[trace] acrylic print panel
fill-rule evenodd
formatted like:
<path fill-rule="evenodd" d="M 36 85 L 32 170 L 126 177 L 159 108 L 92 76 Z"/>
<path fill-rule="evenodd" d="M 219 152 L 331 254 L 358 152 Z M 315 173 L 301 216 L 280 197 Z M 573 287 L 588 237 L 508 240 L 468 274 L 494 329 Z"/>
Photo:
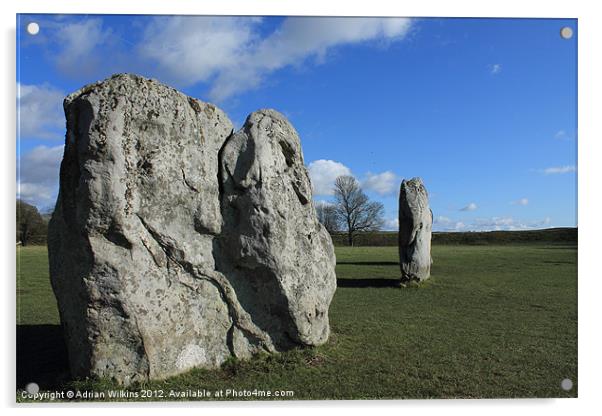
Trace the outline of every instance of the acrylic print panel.
<path fill-rule="evenodd" d="M 18 154 L 17 235 L 17 401 L 294 400 L 577 397 L 577 257 L 576 186 L 577 114 L 576 103 L 577 21 L 573 19 L 496 19 L 69 15 L 17 15 Z"/>

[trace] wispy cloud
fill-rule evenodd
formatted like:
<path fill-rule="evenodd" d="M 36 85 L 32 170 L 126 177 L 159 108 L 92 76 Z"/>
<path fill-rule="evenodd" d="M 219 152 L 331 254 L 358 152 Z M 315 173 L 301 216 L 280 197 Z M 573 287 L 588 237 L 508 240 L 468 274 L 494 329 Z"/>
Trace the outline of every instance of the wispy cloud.
<path fill-rule="evenodd" d="M 255 17 L 199 16 L 160 16 L 143 21 L 134 19 L 136 35 L 127 39 L 119 34 L 118 30 L 104 24 L 102 18 L 77 19 L 68 16 L 45 19 L 42 25 L 44 35 L 36 38 L 47 43 L 48 55 L 59 71 L 72 78 L 105 77 L 114 72 L 140 72 L 181 88 L 203 83 L 209 88 L 208 98 L 217 102 L 262 86 L 273 72 L 288 67 L 311 66 L 325 63 L 332 51 L 341 46 L 371 42 L 381 47 L 404 39 L 411 29 L 413 20 L 406 18 L 373 18 L 293 17 L 283 19 L 278 27 L 268 32 L 262 18 Z"/>
<path fill-rule="evenodd" d="M 241 17 L 179 16 L 168 17 L 162 16 L 150 20 L 143 32 L 142 39 L 136 47 L 136 51 L 142 59 L 148 61 L 158 77 L 167 82 L 174 83 L 180 86 L 187 86 L 213 80 L 230 66 L 234 66 L 238 70 L 243 70 L 240 65 L 246 66 L 241 60 L 242 56 L 260 40 L 257 30 L 261 19 Z"/>
<path fill-rule="evenodd" d="M 554 138 L 558 140 L 569 140 L 572 138 L 571 135 L 564 130 L 559 130 L 554 134 Z"/>
<path fill-rule="evenodd" d="M 87 18 L 80 21 L 67 22 L 63 22 L 59 25 L 55 25 L 56 29 L 55 41 L 59 46 L 59 50 L 54 58 L 57 68 L 65 74 L 81 77 L 82 75 L 96 73 L 99 68 L 113 61 L 107 61 L 107 57 L 103 54 L 99 53 L 99 47 L 102 46 L 110 40 L 113 32 L 110 28 L 104 28 L 102 18 Z"/>
<path fill-rule="evenodd" d="M 433 229 L 436 231 L 463 231 L 466 227 L 465 222 L 453 220 L 448 217 L 444 216 L 436 216 L 433 220 Z"/>
<path fill-rule="evenodd" d="M 18 159 L 17 186 L 18 197 L 39 207 L 47 206 L 55 202 L 58 190 L 59 172 L 60 162 L 62 158 L 64 146 L 62 144 L 57 146 L 38 146 L 33 149 Z"/>
<path fill-rule="evenodd" d="M 386 218 L 383 225 L 383 229 L 386 231 L 395 231 L 399 230 L 399 219 L 397 218 Z"/>
<path fill-rule="evenodd" d="M 512 204 L 515 205 L 525 206 L 529 204 L 529 202 L 528 198 L 522 198 L 515 201 L 512 201 Z"/>
<path fill-rule="evenodd" d="M 488 218 L 477 218 L 472 221 L 467 223 L 459 221 L 443 216 L 435 216 L 433 223 L 433 230 L 438 231 L 456 232 L 463 231 L 500 231 L 504 230 L 509 231 L 537 229 L 546 228 L 551 226 L 551 217 L 546 217 L 540 220 L 528 221 L 518 220 L 514 218 L 506 216 L 496 216 Z"/>
<path fill-rule="evenodd" d="M 490 64 L 489 67 L 490 74 L 494 75 L 499 74 L 502 70 L 502 65 L 498 63 L 494 63 L 496 64 Z"/>
<path fill-rule="evenodd" d="M 490 218 L 480 218 L 476 219 L 470 224 L 468 228 L 474 231 L 497 231 L 506 230 L 510 231 L 515 230 L 523 230 L 543 228 L 549 227 L 551 223 L 551 218 L 547 217 L 541 220 L 531 221 L 523 221 L 517 220 L 511 217 L 492 217 Z"/>
<path fill-rule="evenodd" d="M 308 62 L 323 63 L 330 50 L 338 46 L 378 40 L 395 41 L 403 39 L 410 29 L 412 20 L 405 18 L 349 18 L 321 17 L 287 17 L 276 30 L 266 35 L 259 30 L 260 19 L 212 17 L 158 17 L 146 29 L 138 49 L 141 55 L 155 64 L 161 77 L 179 84 L 191 85 L 200 82 L 209 82 L 211 86 L 209 95 L 212 100 L 221 101 L 234 95 L 259 87 L 270 73 L 286 67 L 301 65 Z"/>
<path fill-rule="evenodd" d="M 460 211 L 475 211 L 478 207 L 476 203 L 472 202 L 460 209 Z"/>
<path fill-rule="evenodd" d="M 546 175 L 559 174 L 564 174 L 574 172 L 576 172 L 576 166 L 572 165 L 564 165 L 566 166 L 552 167 L 551 167 L 540 170 L 540 172 Z"/>
<path fill-rule="evenodd" d="M 394 194 L 398 190 L 400 179 L 396 174 L 391 171 L 386 171 L 379 174 L 374 174 L 370 172 L 367 173 L 366 178 L 362 181 L 362 185 L 365 190 L 372 191 L 382 196 Z"/>
<path fill-rule="evenodd" d="M 321 206 L 326 207 L 331 206 L 335 206 L 335 204 L 333 202 L 325 200 L 314 200 L 314 204 L 316 207 Z"/>
<path fill-rule="evenodd" d="M 61 139 L 63 136 L 63 131 L 65 124 L 62 105 L 63 99 L 65 95 L 62 91 L 48 84 L 35 85 L 17 84 L 17 100 L 19 121 L 17 126 L 19 138 L 56 139 Z"/>

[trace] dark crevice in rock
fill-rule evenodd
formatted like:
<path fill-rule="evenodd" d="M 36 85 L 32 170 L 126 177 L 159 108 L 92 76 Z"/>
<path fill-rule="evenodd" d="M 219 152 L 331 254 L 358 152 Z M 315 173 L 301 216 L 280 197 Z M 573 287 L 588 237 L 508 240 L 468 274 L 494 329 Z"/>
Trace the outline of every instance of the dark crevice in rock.
<path fill-rule="evenodd" d="M 233 128 L 228 136 L 224 141 L 222 145 L 218 151 L 217 163 L 218 163 L 217 175 L 218 191 L 218 195 L 220 207 L 220 212 L 224 212 L 222 207 L 224 196 L 224 175 L 222 163 L 222 158 L 223 152 L 225 148 L 234 135 L 234 131 Z"/>
<path fill-rule="evenodd" d="M 194 230 L 198 233 L 204 235 L 218 236 L 219 234 L 214 230 L 207 227 L 203 222 L 201 218 L 197 215 L 193 218 Z"/>
<path fill-rule="evenodd" d="M 114 222 L 112 222 L 109 228 L 105 234 L 104 233 L 105 238 L 116 245 L 126 249 L 131 250 L 132 244 L 127 238 L 124 234 L 122 228 Z"/>
<path fill-rule="evenodd" d="M 159 233 L 154 230 L 139 214 L 136 214 L 140 221 L 140 222 L 150 235 L 157 243 L 162 249 L 167 257 L 173 261 L 179 263 L 174 254 L 174 252 L 181 256 L 181 252 L 170 245 L 166 243 Z"/>
<path fill-rule="evenodd" d="M 285 158 L 286 163 L 289 168 L 293 165 L 294 161 L 295 151 L 289 143 L 283 140 L 282 140 L 278 142 L 280 146 L 283 154 Z"/>
<path fill-rule="evenodd" d="M 226 343 L 229 351 L 232 356 L 236 357 L 236 355 L 233 338 L 234 336 L 234 332 L 235 326 L 234 322 L 233 322 L 228 331 L 226 337 Z"/>
<path fill-rule="evenodd" d="M 181 171 L 184 184 L 190 189 L 196 193 L 200 193 L 199 189 L 198 189 L 187 180 L 185 172 L 183 168 L 181 168 Z"/>
<path fill-rule="evenodd" d="M 191 97 L 188 97 L 188 102 L 191 107 L 196 114 L 199 114 L 202 110 L 200 105 L 198 101 L 195 99 Z"/>
<path fill-rule="evenodd" d="M 297 182 L 292 182 L 292 185 L 293 189 L 299 200 L 302 205 L 305 205 L 309 203 L 309 199 L 302 193 Z"/>
<path fill-rule="evenodd" d="M 147 250 L 151 256 L 152 259 L 156 266 L 161 267 L 163 266 L 159 260 L 157 258 L 155 253 L 153 252 L 144 239 L 141 239 L 141 241 L 143 245 Z"/>
<path fill-rule="evenodd" d="M 67 130 L 64 153 L 60 168 L 60 192 L 59 196 L 62 206 L 62 211 L 65 223 L 70 226 L 77 215 L 77 195 L 81 176 L 79 156 L 80 149 L 79 148 L 82 140 L 87 143 L 89 140 L 88 136 L 90 127 L 94 118 L 94 114 L 93 109 L 90 103 L 84 100 L 78 100 L 69 106 L 65 106 L 65 114 L 67 121 Z"/>

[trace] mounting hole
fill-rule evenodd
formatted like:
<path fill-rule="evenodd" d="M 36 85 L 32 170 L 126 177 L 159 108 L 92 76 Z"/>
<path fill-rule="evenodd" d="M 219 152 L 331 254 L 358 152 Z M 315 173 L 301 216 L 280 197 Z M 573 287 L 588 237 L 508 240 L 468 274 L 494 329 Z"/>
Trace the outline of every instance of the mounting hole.
<path fill-rule="evenodd" d="M 565 27 L 564 27 L 560 30 L 560 34 L 563 39 L 571 39 L 573 35 L 573 29 L 567 26 Z"/>
<path fill-rule="evenodd" d="M 35 22 L 31 22 L 27 25 L 26 29 L 29 35 L 36 35 L 38 34 L 40 29 L 39 25 Z"/>
<path fill-rule="evenodd" d="M 561 381 L 561 388 L 566 391 L 570 391 L 572 389 L 573 385 L 573 383 L 571 379 L 567 378 Z"/>
<path fill-rule="evenodd" d="M 38 384 L 36 383 L 31 382 L 26 385 L 25 389 L 29 394 L 33 395 L 38 393 L 40 389 Z"/>

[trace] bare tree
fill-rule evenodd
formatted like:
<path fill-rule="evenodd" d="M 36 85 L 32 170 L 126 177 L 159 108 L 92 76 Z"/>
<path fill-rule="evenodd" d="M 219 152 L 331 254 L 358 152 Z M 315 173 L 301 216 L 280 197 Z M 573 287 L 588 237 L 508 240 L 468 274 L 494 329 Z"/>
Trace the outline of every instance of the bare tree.
<path fill-rule="evenodd" d="M 367 196 L 362 190 L 357 180 L 351 176 L 339 176 L 335 182 L 334 191 L 336 215 L 339 221 L 347 231 L 349 245 L 353 247 L 354 237 L 358 232 L 379 230 L 383 225 L 384 221 L 383 217 L 384 211 L 384 207 L 382 203 L 378 202 L 371 202 Z"/>
<path fill-rule="evenodd" d="M 335 205 L 333 204 L 322 201 L 319 201 L 315 203 L 316 214 L 319 221 L 326 229 L 330 234 L 332 234 L 338 231 L 339 227 L 336 209 Z"/>

